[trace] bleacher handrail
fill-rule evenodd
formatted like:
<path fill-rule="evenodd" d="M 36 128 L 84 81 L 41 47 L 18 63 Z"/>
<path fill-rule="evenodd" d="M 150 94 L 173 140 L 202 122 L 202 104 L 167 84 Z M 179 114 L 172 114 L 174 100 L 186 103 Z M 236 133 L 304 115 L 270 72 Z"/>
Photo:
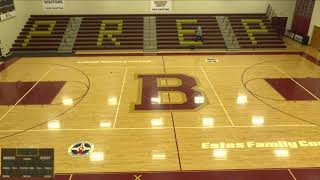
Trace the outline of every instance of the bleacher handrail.
<path fill-rule="evenodd" d="M 276 17 L 276 15 L 275 11 L 272 7 L 271 4 L 269 4 L 266 12 L 266 17 L 270 20 L 273 18 L 271 17 Z"/>
<path fill-rule="evenodd" d="M 272 9 L 271 4 L 269 4 L 266 12 L 266 15 L 268 15 L 269 11 Z"/>

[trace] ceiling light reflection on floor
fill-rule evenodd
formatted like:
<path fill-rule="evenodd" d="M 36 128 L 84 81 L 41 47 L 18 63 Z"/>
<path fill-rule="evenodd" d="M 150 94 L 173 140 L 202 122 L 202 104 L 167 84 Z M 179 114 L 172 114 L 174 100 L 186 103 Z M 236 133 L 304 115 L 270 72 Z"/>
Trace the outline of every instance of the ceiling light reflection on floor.
<path fill-rule="evenodd" d="M 58 120 L 52 120 L 48 122 L 48 129 L 51 130 L 55 130 L 60 129 L 60 121 Z"/>
<path fill-rule="evenodd" d="M 278 157 L 288 157 L 289 155 L 289 151 L 286 149 L 277 149 L 273 151 L 274 155 Z"/>
<path fill-rule="evenodd" d="M 117 97 L 109 97 L 108 100 L 108 105 L 114 106 L 118 104 L 118 102 Z"/>
<path fill-rule="evenodd" d="M 90 155 L 90 161 L 95 162 L 99 161 L 103 161 L 104 159 L 104 153 L 102 152 L 92 152 Z"/>
<path fill-rule="evenodd" d="M 63 102 L 62 100 L 63 105 L 68 106 L 74 105 L 73 104 L 73 99 L 69 98 L 63 98 Z"/>
<path fill-rule="evenodd" d="M 239 95 L 237 98 L 237 104 L 242 105 L 246 104 L 248 101 L 247 96 L 245 95 Z"/>
<path fill-rule="evenodd" d="M 213 127 L 214 125 L 214 118 L 213 118 L 205 117 L 207 118 L 202 118 L 202 126 L 205 127 Z"/>
<path fill-rule="evenodd" d="M 152 97 L 151 99 L 151 103 L 154 104 L 160 104 L 161 102 L 161 98 L 159 97 Z"/>
<path fill-rule="evenodd" d="M 101 121 L 99 125 L 100 127 L 105 128 L 110 128 L 112 125 L 113 124 L 109 121 Z"/>
<path fill-rule="evenodd" d="M 223 160 L 227 159 L 227 153 L 228 155 L 227 149 L 214 149 L 213 152 L 213 157 L 218 160 Z"/>
<path fill-rule="evenodd" d="M 252 121 L 252 125 L 256 126 L 260 126 L 264 125 L 264 117 L 262 116 L 252 116 L 252 120 L 250 121 Z"/>
<path fill-rule="evenodd" d="M 152 119 L 151 122 L 151 126 L 154 127 L 161 127 L 165 124 L 164 123 L 162 119 Z"/>
<path fill-rule="evenodd" d="M 203 104 L 205 101 L 205 97 L 203 96 L 195 96 L 194 99 L 194 103 L 199 104 Z"/>
<path fill-rule="evenodd" d="M 166 154 L 162 151 L 157 150 L 153 150 L 152 153 L 152 159 L 155 160 L 162 160 L 166 159 Z"/>

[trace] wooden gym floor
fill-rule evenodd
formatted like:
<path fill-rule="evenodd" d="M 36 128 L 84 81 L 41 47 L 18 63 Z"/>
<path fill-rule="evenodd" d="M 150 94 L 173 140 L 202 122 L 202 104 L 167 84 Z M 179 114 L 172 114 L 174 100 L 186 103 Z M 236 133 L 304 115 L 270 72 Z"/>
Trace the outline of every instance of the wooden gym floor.
<path fill-rule="evenodd" d="M 55 148 L 55 173 L 131 172 L 136 171 L 176 171 L 244 169 L 293 168 L 316 167 L 320 166 L 320 111 L 320 67 L 299 55 L 278 55 L 229 55 L 207 56 L 126 56 L 56 57 L 27 57 L 21 58 L 0 72 L 0 147 L 5 148 L 31 147 L 38 148 Z M 68 153 L 69 146 L 80 141 L 88 141 L 95 146 L 93 153 L 97 156 L 73 157 Z M 208 63 L 207 59 L 212 57 L 216 59 Z"/>

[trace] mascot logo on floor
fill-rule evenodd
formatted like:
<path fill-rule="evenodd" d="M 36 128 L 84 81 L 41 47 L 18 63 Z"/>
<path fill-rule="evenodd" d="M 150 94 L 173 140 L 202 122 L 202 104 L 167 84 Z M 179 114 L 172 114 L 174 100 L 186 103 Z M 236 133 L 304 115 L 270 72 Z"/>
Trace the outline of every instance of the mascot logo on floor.
<path fill-rule="evenodd" d="M 135 104 L 134 108 L 136 111 L 141 110 L 193 110 L 207 103 L 206 102 L 204 93 L 197 89 L 198 85 L 197 81 L 192 77 L 187 75 L 181 74 L 142 74 L 137 76 L 138 79 L 141 79 L 142 86 L 141 89 L 141 94 L 137 96 L 141 97 L 141 101 L 139 104 Z M 182 101 L 176 102 L 171 102 L 169 96 L 169 102 L 161 103 L 159 95 L 162 93 L 175 93 L 181 95 Z M 165 80 L 166 83 L 168 79 L 172 81 L 176 82 L 175 85 L 162 84 L 158 85 L 161 80 Z"/>
<path fill-rule="evenodd" d="M 87 141 L 82 141 L 77 143 L 76 143 L 70 146 L 68 150 L 68 152 L 71 156 L 76 157 L 83 157 L 89 155 L 94 149 L 94 145 L 91 143 Z"/>

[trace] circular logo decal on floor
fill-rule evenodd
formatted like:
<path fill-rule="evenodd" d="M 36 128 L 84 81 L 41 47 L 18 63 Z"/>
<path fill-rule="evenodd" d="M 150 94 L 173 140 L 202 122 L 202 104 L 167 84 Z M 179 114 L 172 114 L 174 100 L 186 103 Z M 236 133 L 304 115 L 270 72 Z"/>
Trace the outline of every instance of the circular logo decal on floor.
<path fill-rule="evenodd" d="M 68 150 L 68 152 L 71 156 L 76 157 L 83 157 L 89 155 L 94 149 L 94 145 L 91 143 L 87 141 L 82 141 L 77 143 L 76 143 L 70 146 Z"/>

